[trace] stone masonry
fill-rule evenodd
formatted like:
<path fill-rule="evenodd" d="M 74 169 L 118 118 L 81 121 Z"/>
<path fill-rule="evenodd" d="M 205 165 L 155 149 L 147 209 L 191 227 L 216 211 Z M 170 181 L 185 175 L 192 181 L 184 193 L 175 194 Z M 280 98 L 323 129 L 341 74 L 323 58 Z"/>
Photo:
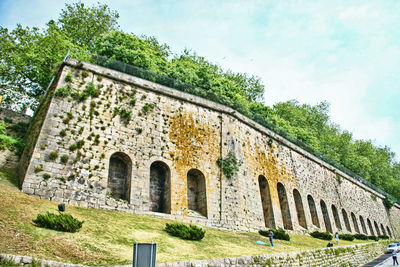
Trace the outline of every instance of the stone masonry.
<path fill-rule="evenodd" d="M 226 229 L 257 230 L 271 227 L 284 228 L 292 233 L 306 233 L 314 230 L 346 233 L 383 234 L 398 236 L 400 229 L 400 206 L 396 205 L 388 212 L 383 203 L 384 196 L 366 186 L 244 116 L 225 106 L 126 74 L 98 66 L 68 59 L 62 67 L 32 123 L 33 127 L 20 163 L 20 180 L 23 192 L 57 202 L 95 208 L 115 209 L 142 214 L 157 216 Z M 224 175 L 217 164 L 219 158 L 226 158 L 231 153 L 239 161 L 237 173 L 229 179 Z M 72 93 L 60 97 L 54 92 L 67 89 Z"/>

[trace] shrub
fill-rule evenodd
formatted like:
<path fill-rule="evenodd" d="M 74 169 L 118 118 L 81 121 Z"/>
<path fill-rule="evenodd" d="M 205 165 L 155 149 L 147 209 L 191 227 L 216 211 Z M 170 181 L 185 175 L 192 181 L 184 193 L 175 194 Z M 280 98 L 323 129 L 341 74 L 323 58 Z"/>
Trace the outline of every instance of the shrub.
<path fill-rule="evenodd" d="M 341 234 L 340 237 L 340 239 L 349 241 L 353 241 L 355 238 L 353 235 L 349 234 Z"/>
<path fill-rule="evenodd" d="M 165 229 L 165 231 L 174 236 L 176 236 L 186 240 L 195 240 L 199 241 L 204 238 L 205 232 L 203 229 L 194 225 L 190 225 L 188 226 L 184 224 L 178 223 L 168 224 L 167 222 Z"/>
<path fill-rule="evenodd" d="M 371 240 L 375 240 L 376 242 L 377 238 L 375 235 L 371 235 L 367 237 L 369 238 L 367 239 Z"/>
<path fill-rule="evenodd" d="M 53 214 L 53 213 L 46 212 L 46 214 L 38 214 L 36 219 L 32 221 L 39 227 L 41 227 L 55 230 L 59 231 L 70 232 L 75 232 L 79 230 L 82 226 L 83 222 L 76 219 L 71 215 L 66 213 Z"/>
<path fill-rule="evenodd" d="M 355 234 L 354 237 L 355 239 L 362 240 L 368 240 L 368 236 L 364 234 Z"/>
<path fill-rule="evenodd" d="M 270 230 L 272 231 L 274 235 L 273 238 L 276 239 L 285 240 L 290 241 L 290 236 L 286 233 L 284 229 L 281 228 L 277 229 L 271 228 Z M 268 237 L 268 234 L 269 230 L 265 231 L 266 230 L 259 230 L 259 234 L 264 236 Z"/>
<path fill-rule="evenodd" d="M 324 240 L 328 240 L 328 241 L 332 239 L 332 235 L 329 233 L 327 232 L 323 232 L 315 231 L 309 234 L 312 236 L 312 237 Z"/>
<path fill-rule="evenodd" d="M 47 179 L 51 178 L 51 175 L 47 173 L 44 173 L 46 174 L 42 174 L 44 175 L 42 176 L 44 180 L 49 180 Z"/>
<path fill-rule="evenodd" d="M 389 239 L 389 236 L 385 235 L 379 235 L 378 238 L 383 239 Z"/>

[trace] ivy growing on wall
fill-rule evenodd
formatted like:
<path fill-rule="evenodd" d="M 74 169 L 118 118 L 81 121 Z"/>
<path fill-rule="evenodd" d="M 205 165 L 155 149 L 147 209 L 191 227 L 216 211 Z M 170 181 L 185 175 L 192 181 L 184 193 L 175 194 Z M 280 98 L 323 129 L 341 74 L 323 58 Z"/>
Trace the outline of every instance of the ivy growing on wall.
<path fill-rule="evenodd" d="M 236 173 L 238 171 L 239 167 L 241 164 L 242 163 L 238 161 L 232 151 L 229 151 L 226 157 L 224 158 L 220 157 L 217 161 L 218 166 L 222 169 L 222 171 L 227 178 L 229 179 L 233 177 Z"/>

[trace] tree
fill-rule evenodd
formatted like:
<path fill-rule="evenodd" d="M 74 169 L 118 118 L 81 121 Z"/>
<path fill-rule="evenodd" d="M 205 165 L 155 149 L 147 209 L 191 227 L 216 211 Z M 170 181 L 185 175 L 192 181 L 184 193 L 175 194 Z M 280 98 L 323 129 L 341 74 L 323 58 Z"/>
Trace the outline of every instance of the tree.
<path fill-rule="evenodd" d="M 70 38 L 73 43 L 81 46 L 85 46 L 89 48 L 92 48 L 94 41 L 102 34 L 116 30 L 119 28 L 117 21 L 119 17 L 119 15 L 117 11 L 110 10 L 108 6 L 99 4 L 88 8 L 81 2 L 70 4 L 66 4 L 65 10 L 63 8 L 57 23 L 60 28 L 65 35 Z"/>
<path fill-rule="evenodd" d="M 154 37 L 150 37 L 144 36 L 141 38 L 134 35 L 118 31 L 114 31 L 109 33 L 106 33 L 98 37 L 94 44 L 93 50 L 96 54 L 137 66 L 138 67 L 158 73 L 164 74 L 166 71 L 168 62 L 167 58 L 170 54 L 169 47 L 165 45 L 160 45 Z"/>
<path fill-rule="evenodd" d="M 9 88 L 28 95 L 37 98 L 45 93 L 45 89 L 65 56 L 69 48 L 76 47 L 56 26 L 51 20 L 47 25 L 47 28 L 42 32 L 37 28 L 24 28 L 19 24 L 14 30 L 10 31 L 6 28 L 0 27 L 1 59 L 0 62 L 0 80 L 2 88 Z"/>

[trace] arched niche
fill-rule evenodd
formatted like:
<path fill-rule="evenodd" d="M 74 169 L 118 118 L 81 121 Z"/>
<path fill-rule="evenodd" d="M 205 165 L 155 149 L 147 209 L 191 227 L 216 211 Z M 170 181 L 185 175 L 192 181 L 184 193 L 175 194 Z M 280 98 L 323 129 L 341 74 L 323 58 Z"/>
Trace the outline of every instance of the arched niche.
<path fill-rule="evenodd" d="M 372 224 L 369 218 L 367 218 L 367 224 L 370 231 L 370 235 L 375 235 Z"/>
<path fill-rule="evenodd" d="M 381 228 L 383 236 L 384 235 L 386 235 L 386 231 L 382 223 L 381 224 Z"/>
<path fill-rule="evenodd" d="M 269 185 L 267 179 L 262 175 L 261 174 L 258 178 L 259 187 L 260 191 L 260 195 L 262 204 L 263 212 L 264 217 L 265 227 L 270 228 L 275 228 L 275 224 L 271 198 Z"/>
<path fill-rule="evenodd" d="M 307 198 L 307 200 L 310 212 L 313 225 L 317 226 L 315 227 L 320 227 L 318 216 L 317 210 L 316 207 L 315 202 L 311 195 L 308 195 Z"/>
<path fill-rule="evenodd" d="M 392 235 L 389 227 L 387 225 L 386 230 L 387 228 L 387 232 L 390 238 L 391 237 L 392 239 Z"/>
<path fill-rule="evenodd" d="M 277 186 L 278 195 L 280 204 L 280 206 L 282 217 L 284 228 L 288 230 L 293 230 L 293 226 L 292 224 L 289 206 L 287 195 L 286 191 L 282 183 L 278 183 Z"/>
<path fill-rule="evenodd" d="M 127 154 L 120 152 L 115 152 L 110 158 L 109 163 L 109 167 L 107 189 L 107 194 L 116 199 L 120 199 L 129 201 L 130 199 L 131 171 L 132 173 L 132 162 L 130 158 Z"/>
<path fill-rule="evenodd" d="M 305 216 L 304 209 L 301 196 L 298 190 L 296 189 L 293 190 L 293 195 L 295 203 L 297 215 L 299 225 L 306 229 L 307 229 L 307 225 Z"/>
<path fill-rule="evenodd" d="M 192 211 L 196 212 L 203 216 L 207 217 L 207 199 L 206 184 L 205 177 L 202 172 L 196 169 L 191 169 L 187 174 L 187 189 L 188 209 Z"/>
<path fill-rule="evenodd" d="M 171 198 L 170 191 L 171 193 L 170 184 L 171 184 L 170 177 L 170 169 L 166 163 L 159 161 L 151 163 L 150 170 L 149 197 L 150 199 L 149 206 L 149 210 L 154 212 L 158 212 L 170 214 L 171 212 Z"/>
<path fill-rule="evenodd" d="M 325 225 L 326 229 L 327 232 L 332 233 L 333 233 L 331 224 L 327 207 L 324 201 L 322 200 L 321 199 L 320 204 L 321 208 Z"/>
<path fill-rule="evenodd" d="M 376 233 L 378 236 L 382 234 L 381 233 L 380 230 L 376 221 L 374 221 L 374 225 L 375 227 Z"/>
<path fill-rule="evenodd" d="M 360 223 L 362 227 L 363 233 L 367 235 L 367 233 L 368 235 L 367 230 L 363 217 L 360 215 L 359 217 Z"/>
<path fill-rule="evenodd" d="M 351 228 L 347 213 L 344 209 L 342 209 L 342 213 L 345 224 L 346 230 L 350 232 L 352 231 Z"/>
<path fill-rule="evenodd" d="M 336 226 L 338 230 L 342 230 L 342 228 L 338 212 L 337 207 L 336 209 L 335 205 L 333 205 L 331 206 L 334 219 Z"/>
<path fill-rule="evenodd" d="M 352 212 L 351 213 L 351 217 L 353 222 L 354 228 L 357 233 L 360 233 L 359 227 L 357 221 L 355 214 Z"/>

